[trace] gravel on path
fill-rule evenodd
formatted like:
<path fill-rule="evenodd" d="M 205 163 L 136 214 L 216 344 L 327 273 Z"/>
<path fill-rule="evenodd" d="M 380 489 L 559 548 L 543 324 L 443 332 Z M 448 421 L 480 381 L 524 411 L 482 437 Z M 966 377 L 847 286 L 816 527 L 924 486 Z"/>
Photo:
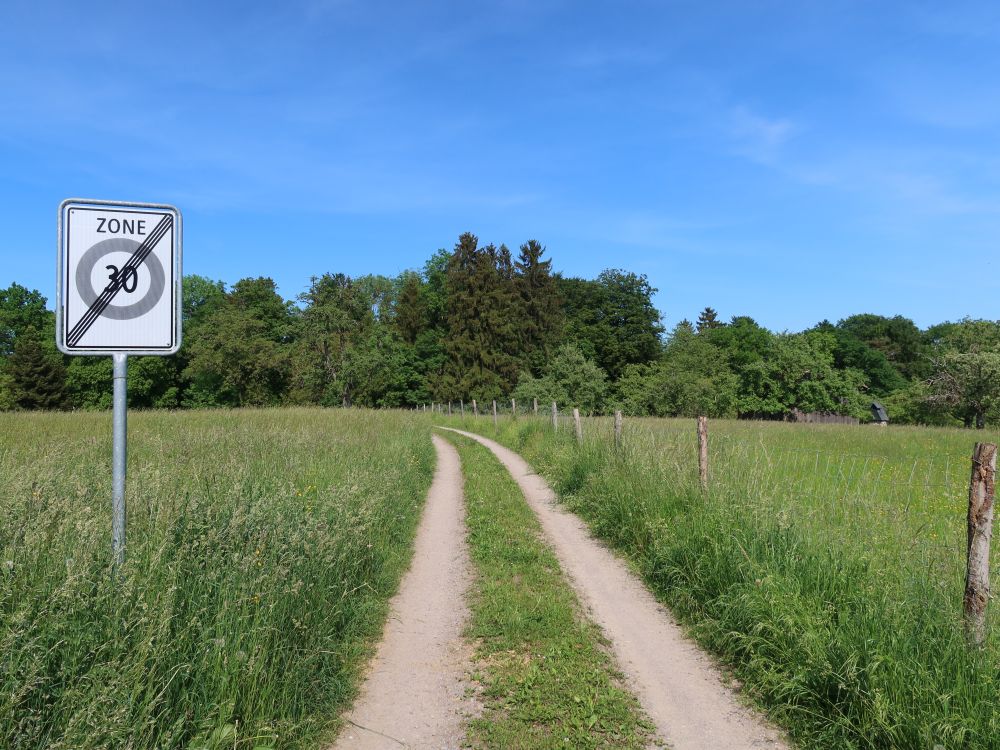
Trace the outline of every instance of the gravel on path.
<path fill-rule="evenodd" d="M 461 746 L 467 717 L 477 711 L 475 701 L 469 697 L 467 676 L 473 649 L 461 636 L 469 615 L 466 598 L 472 578 L 467 546 L 461 468 L 458 453 L 446 440 L 433 436 L 438 463 L 417 533 L 412 563 L 390 605 L 391 609 L 380 645 L 370 665 L 360 693 L 332 750 L 365 750 L 411 748 L 452 750 Z"/>
<path fill-rule="evenodd" d="M 764 748 L 785 750 L 790 747 L 783 735 L 760 715 L 743 705 L 724 681 L 721 671 L 684 633 L 671 616 L 626 564 L 592 536 L 581 519 L 560 507 L 551 488 L 520 456 L 494 441 L 470 432 L 451 430 L 475 440 L 489 448 L 508 469 L 539 518 L 545 535 L 583 604 L 609 640 L 618 665 L 663 740 L 676 750 L 736 750 Z"/>

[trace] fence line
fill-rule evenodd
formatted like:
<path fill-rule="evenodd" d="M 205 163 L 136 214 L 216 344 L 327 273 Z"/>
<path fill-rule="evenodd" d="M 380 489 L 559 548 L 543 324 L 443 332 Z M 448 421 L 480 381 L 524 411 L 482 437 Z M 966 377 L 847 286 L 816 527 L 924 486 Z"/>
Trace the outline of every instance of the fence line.
<path fill-rule="evenodd" d="M 550 416 L 538 416 L 537 400 L 533 400 L 531 408 L 521 411 L 556 434 L 570 435 L 578 446 L 586 441 L 607 441 L 624 456 L 644 442 L 658 455 L 674 455 L 674 462 L 665 465 L 674 471 L 684 471 L 683 454 L 695 450 L 698 486 L 710 497 L 713 481 L 708 471 L 710 455 L 717 455 L 724 462 L 727 484 L 744 483 L 747 496 L 765 490 L 746 510 L 751 513 L 774 512 L 776 498 L 806 493 L 817 499 L 818 506 L 805 510 L 806 517 L 821 514 L 838 519 L 828 530 L 831 544 L 853 531 L 868 531 L 874 522 L 881 531 L 900 536 L 900 549 L 919 543 L 932 570 L 943 576 L 954 557 L 958 529 L 944 514 L 955 514 L 967 487 L 968 499 L 966 589 L 962 602 L 964 627 L 970 646 L 981 647 L 986 637 L 986 610 L 989 599 L 989 565 L 995 493 L 996 445 L 976 443 L 972 478 L 965 486 L 957 469 L 970 459 L 946 452 L 931 456 L 909 454 L 885 455 L 818 448 L 798 448 L 770 445 L 760 436 L 754 439 L 735 434 L 714 436 L 709 447 L 707 418 L 697 419 L 694 441 L 679 430 L 664 431 L 672 440 L 657 442 L 655 431 L 645 432 L 645 442 L 635 433 L 630 441 L 624 441 L 622 412 L 615 412 L 610 428 L 585 430 L 578 406 L 568 414 L 552 402 Z M 497 431 L 501 414 L 513 420 L 519 416 L 515 399 L 511 399 L 509 410 L 492 405 L 493 424 Z M 585 418 L 597 426 L 605 417 Z M 572 433 L 560 430 L 560 424 L 572 425 Z M 947 507 L 932 507 L 943 498 Z M 935 529 L 943 529 L 941 542 Z M 473 414 L 479 416 L 473 399 Z M 884 520 L 891 511 L 894 520 Z"/>

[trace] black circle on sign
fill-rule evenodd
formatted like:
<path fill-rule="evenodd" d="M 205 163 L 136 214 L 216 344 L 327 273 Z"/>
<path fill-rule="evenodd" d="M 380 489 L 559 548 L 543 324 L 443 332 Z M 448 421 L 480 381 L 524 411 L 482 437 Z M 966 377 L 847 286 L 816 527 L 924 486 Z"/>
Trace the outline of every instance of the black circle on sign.
<path fill-rule="evenodd" d="M 114 252 L 133 254 L 140 243 L 134 240 L 116 237 L 107 239 L 95 244 L 84 253 L 76 269 L 75 280 L 77 289 L 85 305 L 91 307 L 103 291 L 94 290 L 91 279 L 93 269 L 102 258 Z M 163 267 L 155 253 L 150 252 L 143 262 L 150 272 L 150 285 L 144 296 L 137 302 L 124 306 L 109 304 L 101 314 L 103 317 L 115 320 L 129 320 L 142 316 L 151 310 L 161 298 L 165 287 L 165 275 Z"/>

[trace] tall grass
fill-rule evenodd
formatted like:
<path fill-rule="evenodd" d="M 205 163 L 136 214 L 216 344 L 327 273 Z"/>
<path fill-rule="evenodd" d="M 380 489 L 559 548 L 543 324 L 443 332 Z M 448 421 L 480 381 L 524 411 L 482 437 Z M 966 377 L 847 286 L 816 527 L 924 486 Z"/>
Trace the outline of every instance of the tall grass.
<path fill-rule="evenodd" d="M 408 560 L 415 523 L 435 462 L 425 423 L 405 415 L 304 410 L 132 414 L 130 419 L 127 560 L 117 581 L 110 573 L 110 418 L 108 414 L 0 415 L 0 746 L 12 748 L 282 748 L 307 746 L 323 733 L 352 694 L 359 663 L 371 638 L 380 632 L 387 602 Z"/>
<path fill-rule="evenodd" d="M 972 443 L 998 435 L 951 430 L 717 422 L 710 424 L 711 482 L 707 496 L 698 489 L 695 428 L 691 420 L 629 420 L 622 450 L 613 448 L 610 420 L 586 420 L 584 443 L 577 447 L 565 423 L 554 436 L 547 419 L 506 418 L 497 437 L 522 453 L 602 538 L 631 558 L 649 583 L 702 642 L 731 665 L 749 695 L 789 729 L 805 748 L 1000 748 L 1000 639 L 994 628 L 983 651 L 972 651 L 965 644 L 960 620 L 965 558 L 965 518 Z M 492 419 L 465 422 L 487 436 L 494 436 Z"/>

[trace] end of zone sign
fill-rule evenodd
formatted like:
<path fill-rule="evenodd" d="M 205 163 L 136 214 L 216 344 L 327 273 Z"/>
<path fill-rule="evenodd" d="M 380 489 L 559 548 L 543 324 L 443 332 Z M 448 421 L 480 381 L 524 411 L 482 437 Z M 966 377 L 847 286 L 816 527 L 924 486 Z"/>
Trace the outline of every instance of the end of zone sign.
<path fill-rule="evenodd" d="M 181 284 L 182 218 L 178 209 L 170 205 L 69 199 L 60 204 L 58 221 L 57 346 L 63 353 L 71 355 L 100 355 L 123 354 L 167 355 L 177 352 L 181 342 Z"/>

